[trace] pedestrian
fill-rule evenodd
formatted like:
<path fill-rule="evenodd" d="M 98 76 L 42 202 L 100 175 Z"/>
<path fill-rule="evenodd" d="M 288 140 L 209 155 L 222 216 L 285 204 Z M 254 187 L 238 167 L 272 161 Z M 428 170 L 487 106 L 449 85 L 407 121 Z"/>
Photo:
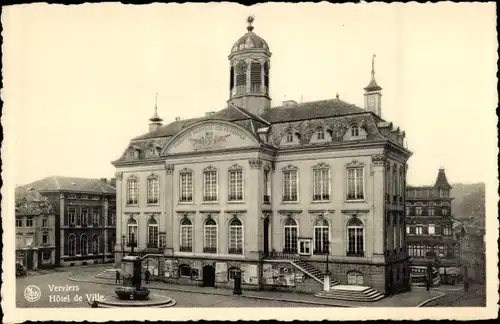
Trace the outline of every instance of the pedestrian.
<path fill-rule="evenodd" d="M 116 276 L 115 283 L 120 283 L 120 273 L 117 269 L 116 271 Z"/>
<path fill-rule="evenodd" d="M 145 280 L 148 285 L 149 283 L 149 281 L 150 273 L 148 269 L 146 269 L 145 272 Z"/>

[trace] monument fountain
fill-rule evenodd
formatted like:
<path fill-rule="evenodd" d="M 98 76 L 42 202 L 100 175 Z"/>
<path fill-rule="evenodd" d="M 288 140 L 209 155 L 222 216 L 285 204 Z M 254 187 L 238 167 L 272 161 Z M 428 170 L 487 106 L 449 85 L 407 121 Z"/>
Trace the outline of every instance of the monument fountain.
<path fill-rule="evenodd" d="M 142 285 L 141 270 L 142 272 L 142 257 L 130 255 L 122 258 L 122 286 L 115 288 L 115 295 L 106 296 L 105 300 L 100 300 L 88 301 L 92 308 L 105 308 L 128 307 L 146 307 L 161 308 L 174 306 L 176 301 L 167 296 L 154 294 L 150 294 L 150 290 L 146 287 Z"/>

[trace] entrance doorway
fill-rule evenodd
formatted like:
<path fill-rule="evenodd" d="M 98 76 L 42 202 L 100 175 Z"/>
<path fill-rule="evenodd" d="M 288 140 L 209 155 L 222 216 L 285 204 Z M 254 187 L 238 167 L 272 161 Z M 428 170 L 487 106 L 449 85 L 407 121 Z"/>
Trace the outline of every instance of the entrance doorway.
<path fill-rule="evenodd" d="M 263 246 L 264 250 L 264 255 L 267 256 L 269 255 L 269 219 L 267 216 L 264 220 L 264 231 L 263 236 L 264 242 Z"/>
<path fill-rule="evenodd" d="M 207 265 L 203 267 L 203 286 L 206 287 L 214 287 L 215 285 L 215 269 L 214 267 L 210 265 Z"/>
<path fill-rule="evenodd" d="M 33 255 L 34 255 L 33 251 L 27 251 L 27 259 L 26 266 L 28 270 L 33 270 L 33 262 L 34 264 Z"/>

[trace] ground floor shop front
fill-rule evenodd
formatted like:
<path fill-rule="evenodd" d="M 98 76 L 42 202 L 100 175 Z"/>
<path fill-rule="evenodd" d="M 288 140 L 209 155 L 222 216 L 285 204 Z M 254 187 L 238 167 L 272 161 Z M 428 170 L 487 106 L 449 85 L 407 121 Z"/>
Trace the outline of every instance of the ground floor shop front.
<path fill-rule="evenodd" d="M 16 263 L 21 265 L 25 270 L 36 270 L 39 268 L 50 268 L 55 266 L 55 247 L 36 247 L 38 248 L 24 249 L 20 249 L 16 250 Z"/>

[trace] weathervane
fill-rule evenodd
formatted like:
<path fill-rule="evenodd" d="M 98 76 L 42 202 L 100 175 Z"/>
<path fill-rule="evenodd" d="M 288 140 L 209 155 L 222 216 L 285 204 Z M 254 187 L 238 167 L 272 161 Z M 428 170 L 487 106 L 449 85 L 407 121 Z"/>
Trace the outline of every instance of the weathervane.
<path fill-rule="evenodd" d="M 158 93 L 156 93 L 155 96 L 155 115 L 157 115 L 157 99 Z"/>
<path fill-rule="evenodd" d="M 254 28 L 252 25 L 253 21 L 254 23 L 255 17 L 252 15 L 251 15 L 247 17 L 246 22 L 248 23 L 247 30 L 250 32 L 252 32 Z"/>

